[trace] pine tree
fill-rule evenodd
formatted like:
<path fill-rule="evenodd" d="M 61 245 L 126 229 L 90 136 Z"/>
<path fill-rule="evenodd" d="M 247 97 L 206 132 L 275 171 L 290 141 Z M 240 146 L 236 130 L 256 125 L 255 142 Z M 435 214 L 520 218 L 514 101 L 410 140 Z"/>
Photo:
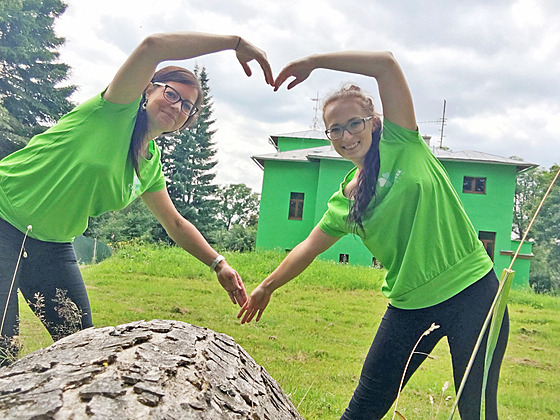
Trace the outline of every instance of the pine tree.
<path fill-rule="evenodd" d="M 68 78 L 69 66 L 60 62 L 57 49 L 64 44 L 65 39 L 56 36 L 53 27 L 55 19 L 62 15 L 67 6 L 60 0 L 1 0 L 0 5 L 0 101 L 9 114 L 19 121 L 22 126 L 13 128 L 22 130 L 16 134 L 28 137 L 41 131 L 71 109 L 72 105 L 68 99 L 76 87 L 59 85 Z"/>
<path fill-rule="evenodd" d="M 204 67 L 200 68 L 196 66 L 194 70 L 195 75 L 199 78 L 204 96 L 197 122 L 187 130 L 175 135 L 165 135 L 161 140 L 163 170 L 167 179 L 167 185 L 170 196 L 178 210 L 185 218 L 193 223 L 208 240 L 211 233 L 217 226 L 216 209 L 217 203 L 214 197 L 217 187 L 213 182 L 216 175 L 213 169 L 217 165 L 215 144 L 212 138 L 216 131 L 211 128 L 215 121 L 212 117 L 213 111 L 213 104 L 210 92 L 208 75 Z"/>

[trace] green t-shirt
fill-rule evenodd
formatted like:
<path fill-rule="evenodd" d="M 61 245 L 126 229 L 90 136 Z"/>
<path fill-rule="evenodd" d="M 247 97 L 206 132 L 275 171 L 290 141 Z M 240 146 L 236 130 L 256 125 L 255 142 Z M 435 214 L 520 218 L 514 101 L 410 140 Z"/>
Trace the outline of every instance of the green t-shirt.
<path fill-rule="evenodd" d="M 140 179 L 136 176 L 129 154 L 129 147 L 140 99 L 128 104 L 116 104 L 106 101 L 100 94 L 75 108 L 60 120 L 55 126 L 31 139 L 26 147 L 13 153 L 0 161 L 0 216 L 22 232 L 26 231 L 28 225 L 32 225 L 30 236 L 36 239 L 53 242 L 68 242 L 86 230 L 89 216 L 96 216 L 106 211 L 123 209 L 145 191 L 160 191 L 165 188 L 165 180 L 162 173 L 159 148 L 151 141 L 149 148 L 151 153 L 150 159 L 139 158 Z"/>
<path fill-rule="evenodd" d="M 370 251 L 388 270 L 381 290 L 393 306 L 404 309 L 416 309 L 435 305 L 450 298 L 478 280 L 490 271 L 493 265 L 477 235 L 442 165 L 434 156 L 417 131 L 411 131 L 398 126 L 385 119 L 380 144 L 380 171 L 374 199 L 368 208 L 367 215 L 363 220 L 364 232 L 357 233 Z M 355 175 L 356 167 L 345 178 L 339 189 L 328 202 L 328 208 L 318 225 L 325 233 L 334 237 L 340 237 L 353 231 L 347 223 L 349 201 L 343 194 L 344 188 Z"/>

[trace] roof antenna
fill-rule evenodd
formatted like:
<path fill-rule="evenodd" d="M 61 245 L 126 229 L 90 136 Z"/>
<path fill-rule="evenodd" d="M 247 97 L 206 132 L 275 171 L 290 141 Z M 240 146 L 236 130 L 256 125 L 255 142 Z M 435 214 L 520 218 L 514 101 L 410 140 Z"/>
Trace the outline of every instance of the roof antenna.
<path fill-rule="evenodd" d="M 317 131 L 319 130 L 319 121 L 317 115 L 319 107 L 319 94 L 317 91 L 317 95 L 315 98 L 311 98 L 311 100 L 315 102 L 314 108 L 315 114 L 313 119 L 312 124 L 310 128 Z"/>
<path fill-rule="evenodd" d="M 440 143 L 439 148 L 442 149 L 443 147 L 444 128 L 446 119 L 445 117 L 446 107 L 446 100 L 444 99 L 443 107 L 443 111 L 442 118 L 437 122 L 441 122 L 441 126 L 440 133 L 441 133 L 440 138 Z"/>

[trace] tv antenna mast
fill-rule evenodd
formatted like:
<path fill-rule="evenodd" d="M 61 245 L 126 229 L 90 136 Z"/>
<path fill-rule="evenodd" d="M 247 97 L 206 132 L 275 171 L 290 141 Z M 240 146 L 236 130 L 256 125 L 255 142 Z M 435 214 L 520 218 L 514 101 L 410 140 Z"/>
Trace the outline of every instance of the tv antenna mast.
<path fill-rule="evenodd" d="M 442 148 L 443 148 L 444 127 L 446 124 L 446 120 L 445 116 L 446 110 L 446 101 L 444 98 L 443 107 L 443 111 L 442 118 L 437 122 L 441 122 L 440 137 L 440 143 L 439 147 Z"/>
<path fill-rule="evenodd" d="M 446 101 L 444 98 L 443 103 L 443 110 L 442 117 L 437 119 L 436 121 L 420 121 L 418 122 L 419 124 L 424 123 L 430 123 L 430 124 L 434 123 L 440 125 L 440 137 L 439 148 L 443 148 L 444 129 L 447 120 L 446 119 Z"/>
<path fill-rule="evenodd" d="M 319 130 L 319 121 L 317 115 L 319 107 L 319 94 L 317 91 L 317 94 L 315 98 L 311 98 L 311 100 L 315 102 L 314 109 L 315 112 L 311 127 L 309 127 L 313 130 Z"/>

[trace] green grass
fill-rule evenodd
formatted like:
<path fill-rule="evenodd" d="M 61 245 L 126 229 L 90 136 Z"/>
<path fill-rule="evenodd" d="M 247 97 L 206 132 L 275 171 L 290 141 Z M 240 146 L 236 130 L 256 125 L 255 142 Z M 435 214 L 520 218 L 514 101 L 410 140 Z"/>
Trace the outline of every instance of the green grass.
<path fill-rule="evenodd" d="M 116 325 L 142 319 L 175 319 L 202 326 L 230 335 L 260 364 L 276 379 L 306 419 L 338 419 L 346 406 L 357 383 L 362 364 L 387 303 L 380 292 L 381 272 L 370 268 L 349 266 L 316 260 L 301 276 L 277 291 L 259 323 L 241 325 L 236 317 L 238 310 L 231 303 L 208 268 L 177 248 L 130 245 L 108 260 L 82 270 L 89 294 L 96 326 Z M 500 377 L 499 399 L 501 419 L 560 419 L 560 298 L 513 290 L 510 295 L 511 334 Z M 454 397 L 450 358 L 446 341 L 442 340 L 434 351 L 435 360 L 427 360 L 405 388 L 399 402 L 399 411 L 410 420 L 434 419 L 444 383 L 449 380 L 450 386 L 443 397 L 453 397 L 443 402 L 437 419 L 448 418 Z M 256 252 L 243 254 L 226 254 L 229 263 L 240 271 L 249 292 L 284 258 L 281 252 Z M 52 342 L 26 305 L 21 305 L 21 340 L 24 346 L 22 355 L 48 345 Z M 429 402 L 430 394 L 435 399 L 434 407 Z"/>

